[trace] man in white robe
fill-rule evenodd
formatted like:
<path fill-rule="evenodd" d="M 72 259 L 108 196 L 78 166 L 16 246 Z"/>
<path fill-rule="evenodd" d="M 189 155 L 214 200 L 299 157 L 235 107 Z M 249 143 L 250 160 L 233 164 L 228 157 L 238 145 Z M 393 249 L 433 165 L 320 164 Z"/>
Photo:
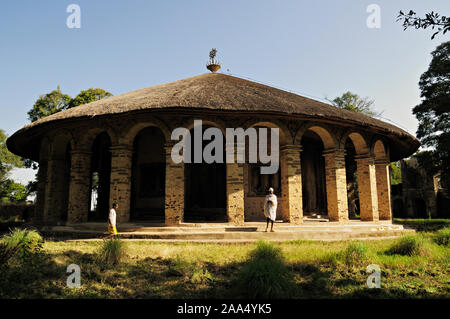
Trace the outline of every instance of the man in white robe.
<path fill-rule="evenodd" d="M 266 197 L 264 207 L 264 214 L 266 218 L 267 222 L 266 228 L 266 232 L 268 231 L 269 221 L 271 222 L 271 232 L 274 232 L 273 228 L 273 224 L 276 219 L 277 200 L 277 196 L 274 193 L 274 192 L 273 188 L 269 188 L 269 193 Z"/>

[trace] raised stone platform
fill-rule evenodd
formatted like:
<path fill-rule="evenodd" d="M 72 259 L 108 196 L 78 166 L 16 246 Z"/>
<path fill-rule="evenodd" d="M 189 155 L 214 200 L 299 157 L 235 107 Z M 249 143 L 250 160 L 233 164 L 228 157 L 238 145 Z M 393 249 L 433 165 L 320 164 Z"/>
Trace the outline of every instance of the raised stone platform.
<path fill-rule="evenodd" d="M 350 221 L 345 224 L 334 222 L 311 220 L 305 220 L 302 225 L 292 225 L 288 223 L 279 222 L 275 223 L 273 233 L 263 231 L 267 225 L 263 222 L 249 222 L 240 227 L 232 226 L 227 223 L 184 223 L 176 227 L 170 227 L 154 223 L 123 223 L 118 225 L 119 237 L 126 239 L 137 239 L 160 241 L 183 241 L 206 242 L 252 242 L 262 238 L 272 241 L 301 240 L 316 240 L 331 241 L 356 239 L 360 240 L 371 239 L 383 239 L 394 238 L 414 230 L 404 229 L 402 225 L 389 222 L 372 222 Z M 106 233 L 107 223 L 79 223 L 63 226 L 46 226 L 40 229 L 46 236 L 59 237 L 66 239 L 92 239 L 104 237 Z"/>

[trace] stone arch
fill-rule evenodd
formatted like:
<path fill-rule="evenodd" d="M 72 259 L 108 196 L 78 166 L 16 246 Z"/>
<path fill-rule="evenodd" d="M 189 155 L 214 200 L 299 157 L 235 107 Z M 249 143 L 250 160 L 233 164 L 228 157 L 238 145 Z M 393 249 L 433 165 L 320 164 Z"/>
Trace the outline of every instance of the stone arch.
<path fill-rule="evenodd" d="M 128 145 L 131 147 L 133 143 L 136 136 L 144 129 L 148 127 L 156 127 L 162 131 L 163 135 L 166 143 L 171 140 L 171 132 L 167 126 L 161 121 L 157 119 L 153 119 L 135 123 L 129 128 L 123 136 L 119 137 L 118 142 L 119 144 L 123 144 Z"/>
<path fill-rule="evenodd" d="M 263 210 L 265 197 L 269 188 L 272 187 L 276 195 L 280 197 L 281 204 L 282 181 L 281 162 L 281 148 L 283 145 L 292 144 L 292 137 L 289 130 L 285 124 L 275 119 L 259 119 L 255 118 L 247 121 L 242 125 L 244 130 L 260 127 L 267 128 L 277 128 L 279 131 L 278 159 L 278 171 L 273 174 L 261 174 L 261 167 L 269 165 L 260 163 L 259 136 L 259 131 L 257 131 L 257 155 L 258 163 L 250 162 L 251 158 L 249 153 L 250 149 L 248 143 L 248 137 L 246 140 L 245 159 L 246 158 L 243 168 L 244 200 L 244 217 L 246 221 L 262 221 L 265 217 L 260 213 Z M 271 148 L 271 133 L 268 133 L 267 155 L 273 156 Z"/>
<path fill-rule="evenodd" d="M 214 127 L 220 129 L 223 135 L 225 136 L 226 132 L 226 124 L 218 119 L 213 120 L 207 119 L 200 119 L 198 120 L 202 120 L 202 126 L 205 127 L 205 126 Z M 195 126 L 194 120 L 193 119 L 185 122 L 184 121 L 184 126 L 188 131 L 192 130 Z"/>
<path fill-rule="evenodd" d="M 286 125 L 285 126 L 282 122 L 275 120 L 267 120 L 254 119 L 247 121 L 244 125 L 244 129 L 246 129 L 252 127 L 259 127 L 278 128 L 280 133 L 279 136 L 280 140 L 279 141 L 280 146 L 283 145 L 288 144 L 290 140 L 291 142 L 293 139 Z"/>
<path fill-rule="evenodd" d="M 227 172 L 228 168 L 226 163 L 205 163 L 202 159 L 202 163 L 194 163 L 194 151 L 196 142 L 194 136 L 193 131 L 196 127 L 193 119 L 185 122 L 184 127 L 190 132 L 191 144 L 191 163 L 184 163 L 184 172 L 185 184 L 184 201 L 185 205 L 183 218 L 185 222 L 218 221 L 227 221 L 226 209 L 227 201 L 227 189 L 226 185 L 227 181 Z M 223 155 L 225 161 L 226 125 L 219 120 L 202 119 L 202 129 L 204 130 L 210 127 L 214 127 L 222 131 Z M 202 146 L 202 153 L 208 142 L 203 141 Z"/>
<path fill-rule="evenodd" d="M 117 135 L 114 129 L 109 126 L 105 126 L 103 127 L 97 127 L 85 130 L 80 130 L 80 137 L 76 143 L 75 147 L 78 148 L 82 149 L 91 150 L 94 141 L 100 134 L 105 133 L 107 134 L 110 140 L 112 145 L 116 144 L 118 141 Z"/>
<path fill-rule="evenodd" d="M 306 131 L 310 130 L 317 134 L 321 139 L 325 150 L 337 148 L 338 144 L 337 139 L 328 127 L 322 124 L 310 123 L 298 130 L 296 134 L 295 144 L 301 145 L 301 140 Z"/>
<path fill-rule="evenodd" d="M 369 145 L 367 137 L 360 133 L 361 132 L 351 131 L 347 131 L 343 136 L 341 142 L 341 147 L 344 148 L 348 138 L 350 139 L 354 146 L 357 155 L 361 155 L 368 154 L 370 150 L 368 145 Z"/>
<path fill-rule="evenodd" d="M 373 144 L 371 148 L 371 152 L 369 153 L 373 154 L 376 160 L 386 160 L 387 162 L 388 157 L 386 149 L 384 142 L 380 139 L 377 139 Z"/>
<path fill-rule="evenodd" d="M 166 136 L 162 129 L 154 125 L 150 125 L 142 128 L 135 136 L 132 142 L 133 151 L 131 169 L 131 188 L 130 217 L 134 220 L 147 220 L 155 222 L 164 222 L 165 187 L 166 183 L 165 177 L 166 175 L 166 157 L 165 150 Z"/>
<path fill-rule="evenodd" d="M 301 149 L 300 163 L 301 167 L 302 189 L 302 200 L 303 214 L 307 216 L 327 215 L 327 211 L 326 172 L 326 164 L 324 155 L 324 151 L 336 148 L 332 135 L 325 129 L 319 126 L 310 126 L 302 132 L 300 141 Z"/>
<path fill-rule="evenodd" d="M 58 224 L 65 223 L 68 217 L 69 195 L 69 190 L 71 167 L 71 152 L 74 148 L 74 144 L 75 144 L 72 132 L 71 131 L 64 129 L 53 131 L 50 141 L 49 154 L 47 161 L 47 177 L 45 193 L 44 218 L 45 222 L 52 224 Z"/>
<path fill-rule="evenodd" d="M 51 158 L 65 158 L 66 153 L 66 149 L 69 145 L 72 150 L 75 148 L 75 140 L 71 131 L 65 130 L 59 130 L 54 133 L 52 138 L 49 140 L 50 144 L 50 152 L 49 154 Z"/>
<path fill-rule="evenodd" d="M 111 168 L 111 154 L 110 149 L 112 144 L 112 140 L 108 131 L 104 130 L 96 130 L 91 132 L 89 140 L 91 142 L 85 147 L 89 147 L 90 157 L 89 186 L 90 198 L 89 214 L 88 217 L 91 220 L 103 220 L 107 219 L 109 207 Z"/>

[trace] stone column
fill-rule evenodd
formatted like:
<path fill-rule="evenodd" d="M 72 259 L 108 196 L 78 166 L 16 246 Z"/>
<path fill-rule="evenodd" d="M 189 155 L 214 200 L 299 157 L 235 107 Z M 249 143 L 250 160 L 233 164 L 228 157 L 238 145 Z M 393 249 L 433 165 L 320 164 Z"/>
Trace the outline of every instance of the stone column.
<path fill-rule="evenodd" d="M 348 200 L 346 176 L 345 157 L 345 151 L 341 149 L 332 149 L 323 151 L 323 155 L 325 159 L 325 172 L 326 182 L 327 204 L 328 216 L 330 221 L 335 221 L 343 223 L 347 222 L 349 218 L 348 207 Z"/>
<path fill-rule="evenodd" d="M 168 226 L 176 226 L 183 222 L 184 214 L 185 179 L 184 172 L 184 162 L 177 163 L 173 162 L 171 155 L 171 151 L 174 143 L 167 143 L 164 147 L 165 151 L 166 161 L 165 188 L 165 224 Z"/>
<path fill-rule="evenodd" d="M 64 186 L 65 160 L 61 158 L 52 157 L 48 160 L 47 173 L 47 183 L 45 189 L 44 219 L 44 223 L 48 225 L 53 225 L 58 224 L 61 220 L 61 216 L 63 216 L 68 207 L 64 207 Z"/>
<path fill-rule="evenodd" d="M 379 221 L 378 208 L 377 185 L 376 176 L 376 172 L 375 168 L 374 159 L 366 154 L 354 156 L 357 163 L 357 178 L 361 221 Z"/>
<path fill-rule="evenodd" d="M 375 161 L 376 178 L 377 190 L 378 206 L 379 218 L 381 220 L 392 220 L 391 200 L 390 187 L 390 182 L 389 163 L 385 160 Z"/>
<path fill-rule="evenodd" d="M 301 145 L 285 145 L 280 148 L 281 166 L 281 179 L 282 207 L 282 217 L 283 221 L 293 224 L 301 224 L 303 220 L 302 193 L 302 186 L 301 163 L 300 157 L 301 149 Z"/>
<path fill-rule="evenodd" d="M 233 163 L 226 163 L 226 181 L 227 203 L 227 210 L 228 222 L 236 226 L 240 226 L 244 225 L 245 219 L 245 208 L 244 185 L 244 163 L 237 163 L 237 156 L 238 150 L 245 148 L 245 144 L 233 143 L 234 150 L 235 150 Z M 226 160 L 229 161 L 230 159 Z"/>
<path fill-rule="evenodd" d="M 85 150 L 73 150 L 71 153 L 71 162 L 70 181 L 69 192 L 68 215 L 68 223 L 87 222 L 88 218 L 91 192 L 90 185 L 91 184 L 90 177 L 91 157 L 92 153 Z"/>
<path fill-rule="evenodd" d="M 128 222 L 130 219 L 130 208 L 131 186 L 132 162 L 132 150 L 126 145 L 115 145 L 110 148 L 111 152 L 111 164 L 110 199 L 110 208 L 113 202 L 117 202 L 119 206 L 117 213 L 117 222 Z"/>
<path fill-rule="evenodd" d="M 47 169 L 48 165 L 47 154 L 43 155 L 41 150 L 41 152 L 39 161 L 39 165 L 37 177 L 37 190 L 34 216 L 33 217 L 33 224 L 41 225 L 44 221 L 45 200 L 46 200 L 45 194 L 47 182 L 47 177 L 48 171 Z"/>

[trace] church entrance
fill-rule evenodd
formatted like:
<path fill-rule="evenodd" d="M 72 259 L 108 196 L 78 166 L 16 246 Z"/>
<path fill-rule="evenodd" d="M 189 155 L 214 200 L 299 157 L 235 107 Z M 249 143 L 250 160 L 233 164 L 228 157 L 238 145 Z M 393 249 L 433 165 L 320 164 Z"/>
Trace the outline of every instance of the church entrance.
<path fill-rule="evenodd" d="M 194 152 L 191 152 L 191 163 L 185 163 L 185 203 L 184 222 L 227 222 L 226 205 L 226 163 L 213 163 L 209 164 L 204 162 L 200 163 L 194 163 Z M 190 139 L 191 137 L 191 149 L 195 149 L 193 134 L 193 130 L 191 130 Z M 202 150 L 210 141 L 203 141 Z M 204 126 L 203 131 L 208 128 Z M 222 137 L 224 146 L 224 137 Z"/>
<path fill-rule="evenodd" d="M 165 190 L 165 165 L 164 136 L 160 129 L 155 127 L 149 127 L 140 131 L 135 138 L 133 146 L 132 173 L 131 206 L 131 220 L 143 220 L 155 222 L 164 222 Z"/>

